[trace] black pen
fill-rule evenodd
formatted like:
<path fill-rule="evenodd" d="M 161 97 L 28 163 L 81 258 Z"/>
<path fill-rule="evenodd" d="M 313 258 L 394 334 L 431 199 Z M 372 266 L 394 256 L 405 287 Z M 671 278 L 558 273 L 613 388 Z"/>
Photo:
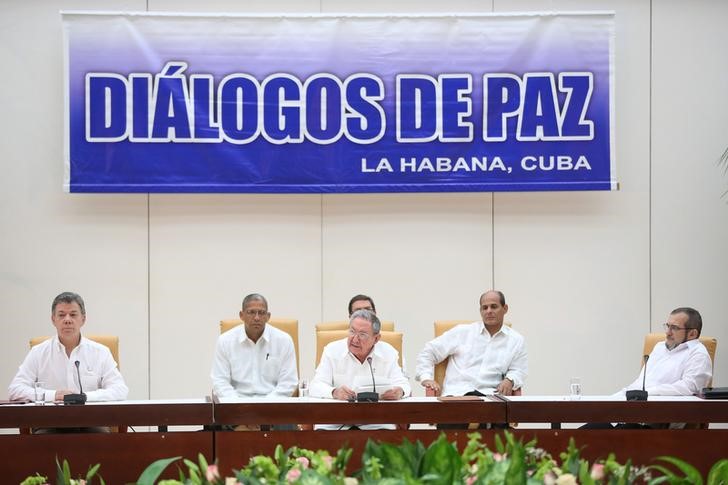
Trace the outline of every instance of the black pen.
<path fill-rule="evenodd" d="M 267 353 L 266 356 L 266 362 L 269 358 L 269 353 Z"/>

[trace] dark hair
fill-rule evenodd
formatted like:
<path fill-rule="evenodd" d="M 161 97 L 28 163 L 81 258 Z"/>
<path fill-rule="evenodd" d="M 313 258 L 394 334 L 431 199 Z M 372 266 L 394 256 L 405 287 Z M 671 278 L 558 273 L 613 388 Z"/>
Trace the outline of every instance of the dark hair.
<path fill-rule="evenodd" d="M 242 304 L 242 309 L 245 310 L 246 305 L 253 301 L 262 301 L 265 306 L 267 312 L 268 308 L 268 303 L 265 297 L 260 294 L 256 293 L 253 293 L 248 295 L 244 297 Z"/>
<path fill-rule="evenodd" d="M 359 309 L 352 314 L 350 318 L 350 326 L 352 321 L 356 318 L 361 318 L 371 323 L 373 334 L 376 335 L 380 333 L 381 329 L 381 323 L 376 314 L 371 311 L 364 309 Z"/>
<path fill-rule="evenodd" d="M 74 302 L 78 304 L 82 315 L 86 316 L 85 304 L 81 296 L 75 293 L 71 292 L 63 292 L 54 298 L 52 305 L 52 314 L 54 314 L 56 306 L 60 303 L 65 303 L 69 304 Z"/>
<path fill-rule="evenodd" d="M 673 315 L 679 313 L 683 313 L 688 316 L 688 320 L 686 323 L 686 328 L 692 329 L 696 329 L 698 332 L 698 336 L 700 336 L 702 329 L 702 317 L 698 311 L 690 307 L 680 307 L 673 310 L 670 314 Z"/>
<path fill-rule="evenodd" d="M 481 294 L 481 295 L 479 299 L 479 306 L 482 301 L 483 297 L 488 293 L 492 292 L 498 294 L 501 306 L 505 306 L 506 304 L 505 296 L 504 296 L 503 292 L 502 292 L 498 290 L 489 290 Z"/>
<path fill-rule="evenodd" d="M 351 317 L 352 313 L 353 304 L 357 301 L 368 301 L 371 305 L 373 313 L 376 313 L 376 308 L 374 302 L 372 298 L 366 295 L 358 294 L 350 299 L 348 306 L 348 313 Z"/>

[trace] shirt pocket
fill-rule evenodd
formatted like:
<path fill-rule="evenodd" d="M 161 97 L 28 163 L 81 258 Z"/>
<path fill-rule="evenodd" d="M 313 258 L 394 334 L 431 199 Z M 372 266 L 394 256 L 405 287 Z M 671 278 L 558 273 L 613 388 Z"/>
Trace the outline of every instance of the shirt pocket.
<path fill-rule="evenodd" d="M 83 384 L 83 388 L 84 392 L 96 390 L 100 388 L 100 375 L 92 369 L 86 369 L 80 372 L 81 382 Z"/>
<path fill-rule="evenodd" d="M 280 372 L 282 365 L 282 359 L 275 357 L 267 357 L 262 363 L 262 367 L 261 374 L 264 378 L 266 382 L 272 382 L 277 383 Z"/>

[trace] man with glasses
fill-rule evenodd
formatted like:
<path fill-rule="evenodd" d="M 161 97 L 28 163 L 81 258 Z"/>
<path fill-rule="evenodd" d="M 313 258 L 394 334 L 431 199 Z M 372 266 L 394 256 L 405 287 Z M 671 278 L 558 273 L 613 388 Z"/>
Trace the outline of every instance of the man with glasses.
<path fill-rule="evenodd" d="M 707 385 L 712 376 L 712 365 L 710 357 L 704 345 L 698 340 L 702 330 L 702 319 L 700 314 L 697 310 L 687 307 L 682 307 L 674 310 L 669 314 L 668 321 L 663 326 L 666 332 L 665 341 L 657 343 L 650 354 L 647 364 L 647 374 L 645 380 L 645 388 L 650 395 L 691 395 L 698 392 Z M 643 378 L 644 367 L 635 381 L 625 388 L 621 392 L 634 389 L 642 389 Z"/>
<path fill-rule="evenodd" d="M 641 390 L 643 385 L 643 377 L 646 368 L 647 375 L 644 379 L 645 390 L 652 396 L 668 396 L 691 395 L 698 392 L 707 385 L 712 376 L 712 365 L 710 357 L 704 345 L 698 340 L 702 329 L 702 318 L 698 311 L 689 307 L 681 307 L 672 311 L 663 327 L 667 333 L 665 341 L 657 343 L 650 354 L 647 362 L 634 382 L 620 391 L 616 395 L 624 395 L 629 390 Z M 635 428 L 660 429 L 670 428 L 679 429 L 684 427 L 685 423 L 589 423 L 581 427 L 585 429 Z"/>
<path fill-rule="evenodd" d="M 351 317 L 348 338 L 332 342 L 324 348 L 319 366 L 311 383 L 310 393 L 311 397 L 330 398 L 341 400 L 356 400 L 357 388 L 366 385 L 371 387 L 372 379 L 380 389 L 387 389 L 378 396 L 384 400 L 397 400 L 409 395 L 411 391 L 410 385 L 398 363 L 399 359 L 399 352 L 388 343 L 380 341 L 381 324 L 374 312 L 364 309 L 354 311 Z M 395 425 L 374 424 L 353 426 L 347 425 L 317 425 L 315 429 L 395 429 Z"/>
<path fill-rule="evenodd" d="M 298 380 L 294 345 L 291 337 L 287 333 L 267 324 L 270 317 L 267 300 L 261 294 L 250 294 L 244 298 L 239 316 L 245 325 L 239 325 L 219 336 L 217 342 L 211 376 L 214 394 L 218 397 L 290 397 L 297 387 Z"/>

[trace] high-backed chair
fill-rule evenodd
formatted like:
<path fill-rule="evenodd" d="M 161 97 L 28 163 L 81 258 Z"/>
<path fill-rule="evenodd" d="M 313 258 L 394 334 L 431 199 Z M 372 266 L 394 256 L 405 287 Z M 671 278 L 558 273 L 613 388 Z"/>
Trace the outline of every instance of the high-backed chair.
<path fill-rule="evenodd" d="M 112 335 L 91 335 L 83 334 L 84 337 L 106 346 L 110 351 L 117 366 L 120 370 L 119 351 L 119 337 Z M 31 348 L 51 338 L 50 336 L 38 336 L 30 339 L 29 344 L 30 348 Z M 125 433 L 128 430 L 126 425 L 112 426 L 110 429 L 115 432 Z M 20 428 L 20 434 L 26 434 L 30 433 L 30 429 L 26 428 Z"/>
<path fill-rule="evenodd" d="M 289 334 L 293 341 L 296 358 L 296 363 L 297 371 L 300 376 L 299 354 L 298 319 L 284 318 L 272 318 L 266 323 Z M 220 320 L 220 334 L 221 334 L 243 323 L 238 317 L 233 319 Z M 293 394 L 297 396 L 297 391 Z"/>
<path fill-rule="evenodd" d="M 350 321 L 346 320 L 339 321 L 334 321 L 318 323 L 315 328 L 317 332 L 320 331 L 343 330 L 348 330 Z M 395 327 L 394 322 L 390 321 L 381 321 L 381 331 L 394 331 Z"/>
<path fill-rule="evenodd" d="M 474 320 L 438 320 L 434 322 L 434 336 L 438 337 L 447 331 L 461 324 L 472 323 Z M 435 365 L 434 374 L 434 379 L 442 390 L 443 385 L 449 358 L 448 358 Z M 435 396 L 438 395 L 428 388 L 426 391 L 426 396 Z M 521 390 L 519 389 L 514 391 L 514 395 L 521 395 Z M 505 322 L 505 325 L 512 326 L 510 322 Z"/>
<path fill-rule="evenodd" d="M 657 343 L 665 340 L 665 332 L 654 332 L 645 335 L 643 350 L 643 356 L 650 354 Z M 713 373 L 714 371 L 715 354 L 717 346 L 717 339 L 714 337 L 700 336 L 699 340 L 706 348 L 710 356 Z M 685 423 L 685 429 L 707 429 L 709 424 L 707 423 Z M 712 377 L 706 386 L 709 387 L 712 385 Z M 644 356 L 641 360 L 641 365 L 644 365 Z"/>
<path fill-rule="evenodd" d="M 348 338 L 350 332 L 348 330 L 338 330 L 320 331 L 316 332 L 316 347 L 317 351 L 316 358 L 316 367 L 319 364 L 324 347 L 329 343 L 338 340 Z M 399 352 L 399 358 L 398 362 L 401 368 L 402 365 L 403 351 L 402 352 L 403 332 L 392 332 L 383 330 L 380 332 L 381 336 L 381 340 L 393 346 Z"/>
<path fill-rule="evenodd" d="M 654 333 L 650 333 L 645 336 L 643 350 L 643 356 L 650 354 L 657 343 L 665 340 L 665 332 L 656 332 Z M 709 354 L 714 371 L 715 354 L 717 347 L 717 339 L 714 337 L 702 336 L 698 339 L 705 347 Z M 707 386 L 710 387 L 712 383 L 712 378 Z M 641 358 L 641 364 L 643 364 L 643 360 Z"/>
<path fill-rule="evenodd" d="M 84 337 L 106 346 L 108 347 L 118 367 L 120 368 L 119 355 L 119 337 L 111 335 L 89 335 L 83 334 Z M 52 337 L 49 336 L 38 336 L 30 339 L 29 343 L 31 348 Z"/>

